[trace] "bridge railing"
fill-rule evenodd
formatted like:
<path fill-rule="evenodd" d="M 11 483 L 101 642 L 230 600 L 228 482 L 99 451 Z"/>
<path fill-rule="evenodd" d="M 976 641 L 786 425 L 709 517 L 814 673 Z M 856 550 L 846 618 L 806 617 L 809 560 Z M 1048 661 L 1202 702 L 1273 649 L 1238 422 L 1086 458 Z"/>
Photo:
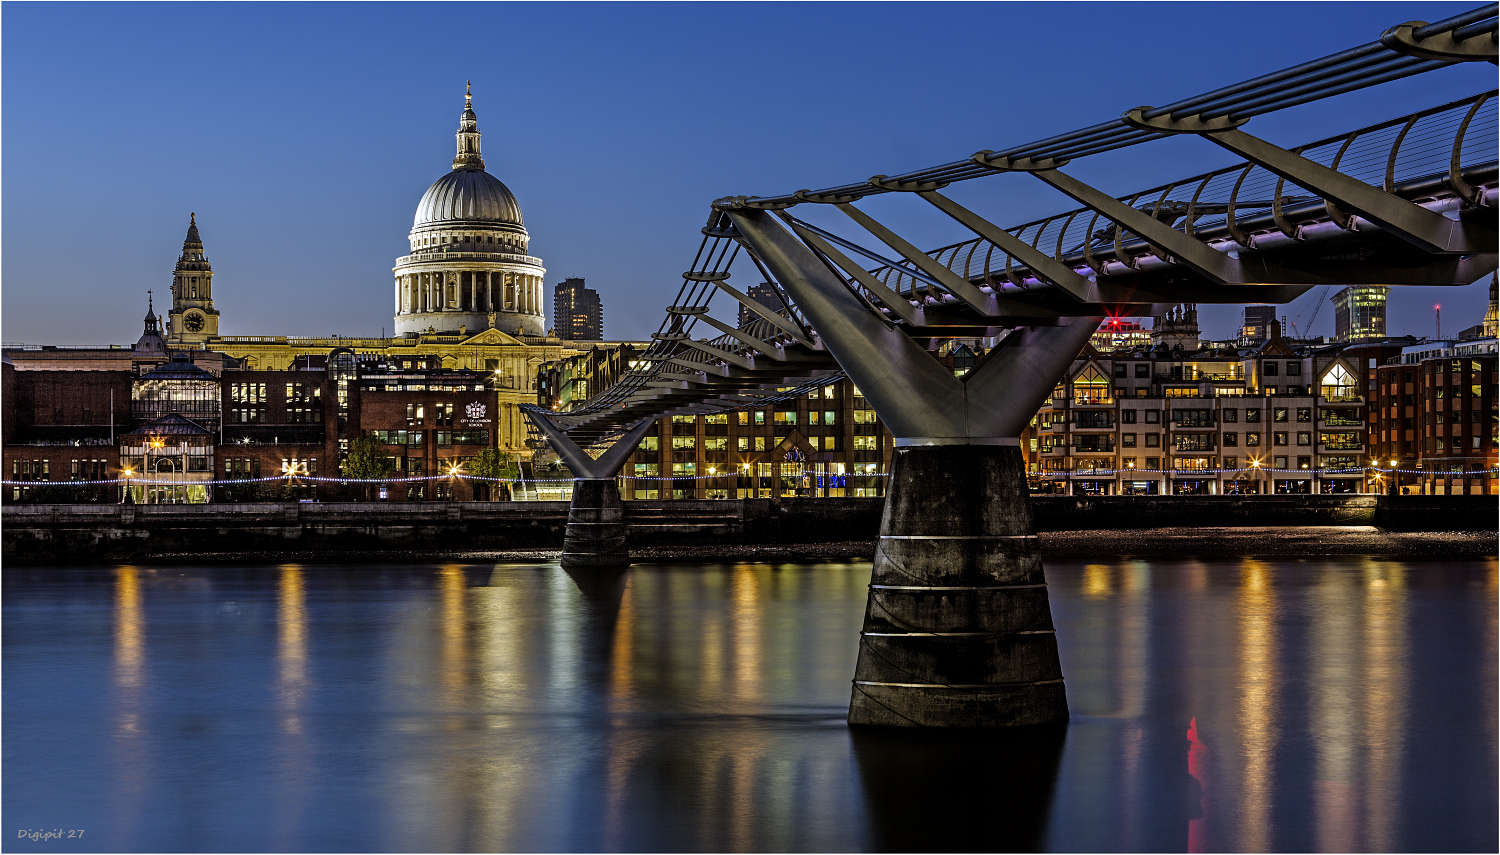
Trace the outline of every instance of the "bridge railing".
<path fill-rule="evenodd" d="M 1477 188 L 1496 183 L 1495 141 L 1500 125 L 1495 89 L 1296 147 L 1292 152 L 1398 196 L 1404 188 L 1426 195 L 1457 195 L 1473 202 Z M 1230 166 L 1119 197 L 1120 201 L 1173 225 L 1175 229 L 1203 240 L 1229 240 L 1250 248 L 1256 234 L 1294 232 L 1298 224 L 1339 215 L 1324 199 L 1284 180 L 1256 164 L 1242 160 Z M 1111 261 L 1127 265 L 1134 255 L 1152 251 L 1145 242 L 1085 206 L 1006 229 L 1023 241 L 1074 267 L 1100 270 Z M 998 292 L 1050 287 L 1004 250 L 982 237 L 929 250 L 928 255 L 968 280 L 989 285 Z M 931 281 L 905 264 L 877 266 L 871 274 L 898 293 L 922 300 Z"/>

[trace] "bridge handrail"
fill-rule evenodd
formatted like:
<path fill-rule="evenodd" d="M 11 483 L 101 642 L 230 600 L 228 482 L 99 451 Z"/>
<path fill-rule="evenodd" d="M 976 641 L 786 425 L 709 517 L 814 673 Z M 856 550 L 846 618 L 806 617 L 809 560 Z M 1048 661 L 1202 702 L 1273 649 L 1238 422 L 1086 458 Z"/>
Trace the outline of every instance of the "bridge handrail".
<path fill-rule="evenodd" d="M 1345 164 L 1344 172 L 1373 186 L 1384 184 L 1399 196 L 1407 184 L 1441 175 L 1452 183 L 1450 171 L 1454 149 L 1459 149 L 1460 178 L 1466 177 L 1467 168 L 1488 166 L 1492 161 L 1477 164 L 1463 161 L 1463 152 L 1473 149 L 1480 155 L 1494 155 L 1487 142 L 1494 139 L 1497 126 L 1497 90 L 1491 90 L 1305 144 L 1292 150 L 1330 167 Z M 1282 180 L 1242 159 L 1232 165 L 1119 197 L 1120 201 L 1157 214 L 1183 220 L 1175 229 L 1204 238 L 1269 230 L 1293 216 L 1302 207 L 1327 208 L 1321 196 L 1287 197 L 1275 192 Z M 1094 221 L 1079 216 L 1093 210 L 1081 207 L 1005 229 L 1070 266 L 1083 267 L 1085 237 L 1096 263 L 1115 260 L 1115 225 L 1106 221 L 1103 228 L 1093 232 Z M 1013 275 L 1025 282 L 1030 269 L 984 238 L 977 237 L 931 250 L 927 254 L 968 279 L 1023 291 L 1051 287 L 1042 281 L 1019 285 L 1009 281 Z M 916 294 L 918 282 L 930 280 L 903 263 L 876 267 L 870 272 L 898 294 Z M 1359 147 L 1353 143 L 1379 133 L 1410 126 L 1403 139 L 1378 139 Z M 1145 243 L 1127 230 L 1122 237 L 1126 248 L 1145 249 Z M 1242 208 L 1260 212 L 1229 225 L 1229 215 Z M 1392 150 L 1399 144 L 1408 155 L 1400 172 Z M 1428 144 L 1435 136 L 1450 136 L 1453 145 L 1436 147 Z M 1169 198 L 1178 187 L 1192 192 L 1188 200 Z M 1439 117 L 1438 127 L 1424 126 L 1420 120 Z M 983 264 L 976 269 L 972 261 L 982 252 Z M 1464 123 L 1469 110 L 1478 106 L 1476 114 Z"/>

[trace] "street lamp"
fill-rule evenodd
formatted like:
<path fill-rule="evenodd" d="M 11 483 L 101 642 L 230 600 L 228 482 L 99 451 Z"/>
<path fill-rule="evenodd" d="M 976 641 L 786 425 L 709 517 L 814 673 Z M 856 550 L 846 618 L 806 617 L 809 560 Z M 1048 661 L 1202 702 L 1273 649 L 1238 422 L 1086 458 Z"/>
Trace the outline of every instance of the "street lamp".
<path fill-rule="evenodd" d="M 130 483 L 130 479 L 133 472 L 131 468 L 127 467 L 122 470 L 125 480 L 125 490 L 122 504 L 133 504 L 133 497 L 131 493 Z"/>
<path fill-rule="evenodd" d="M 447 472 L 450 482 L 450 501 L 456 501 L 456 481 L 461 475 L 461 463 L 456 463 L 451 465 Z"/>
<path fill-rule="evenodd" d="M 164 440 L 158 436 L 150 436 L 143 449 L 143 473 L 156 473 L 163 461 L 170 461 L 168 457 L 159 457 L 154 465 L 151 458 L 153 449 L 162 449 L 166 446 Z M 150 492 L 148 489 L 148 503 L 152 503 L 149 500 Z M 170 496 L 171 480 L 168 484 Z M 175 467 L 173 473 L 175 474 Z"/>
<path fill-rule="evenodd" d="M 294 485 L 295 478 L 308 475 L 308 471 L 306 462 L 295 458 L 289 459 L 284 458 L 282 463 L 281 474 L 285 476 L 287 480 L 286 485 L 288 494 Z"/>

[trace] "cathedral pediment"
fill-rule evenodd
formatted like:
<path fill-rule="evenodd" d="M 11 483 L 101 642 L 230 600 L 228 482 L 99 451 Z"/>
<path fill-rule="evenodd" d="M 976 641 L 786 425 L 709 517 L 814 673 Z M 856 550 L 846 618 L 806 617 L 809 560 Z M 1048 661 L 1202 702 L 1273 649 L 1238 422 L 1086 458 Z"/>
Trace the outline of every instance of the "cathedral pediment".
<path fill-rule="evenodd" d="M 512 336 L 497 329 L 486 329 L 462 341 L 460 345 L 467 346 L 473 345 L 494 346 L 519 346 L 525 344 Z"/>

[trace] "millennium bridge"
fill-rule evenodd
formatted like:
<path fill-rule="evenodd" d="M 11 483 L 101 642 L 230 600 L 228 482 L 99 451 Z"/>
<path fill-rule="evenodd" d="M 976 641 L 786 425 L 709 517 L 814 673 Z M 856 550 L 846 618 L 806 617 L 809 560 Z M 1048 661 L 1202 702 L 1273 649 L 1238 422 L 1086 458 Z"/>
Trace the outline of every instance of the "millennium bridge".
<path fill-rule="evenodd" d="M 1105 317 L 1156 315 L 1175 303 L 1287 303 L 1314 287 L 1330 285 L 1467 285 L 1497 269 L 1497 92 L 1453 93 L 1427 109 L 1286 149 L 1244 129 L 1259 116 L 1463 63 L 1497 61 L 1497 6 L 1492 4 L 1443 21 L 1399 23 L 1368 44 L 1170 104 L 1127 108 L 1119 117 L 1065 134 L 899 175 L 783 195 L 726 197 L 713 202 L 698 250 L 652 344 L 619 382 L 566 413 L 525 409 L 576 477 L 562 563 L 574 569 L 628 565 L 616 474 L 657 417 L 763 407 L 846 377 L 857 385 L 896 440 L 849 713 L 852 724 L 915 726 L 995 726 L 1058 723 L 1069 716 L 1018 435 Z M 1233 165 L 1116 198 L 1069 174 L 1071 161 L 1180 135 L 1194 135 L 1233 154 Z M 940 192 L 952 183 L 977 180 L 1041 180 L 1080 206 L 1021 226 L 1000 227 Z M 924 252 L 858 205 L 881 194 L 899 194 L 950 217 L 974 236 L 960 243 Z M 998 337 L 998 343 L 962 378 L 943 368 L 933 354 L 944 339 Z M 832 206 L 863 233 L 853 240 L 797 217 L 803 206 Z M 709 303 L 721 293 L 756 317 L 743 326 L 713 317 Z M 730 282 L 735 271 L 771 287 L 781 307 L 766 306 Z"/>

